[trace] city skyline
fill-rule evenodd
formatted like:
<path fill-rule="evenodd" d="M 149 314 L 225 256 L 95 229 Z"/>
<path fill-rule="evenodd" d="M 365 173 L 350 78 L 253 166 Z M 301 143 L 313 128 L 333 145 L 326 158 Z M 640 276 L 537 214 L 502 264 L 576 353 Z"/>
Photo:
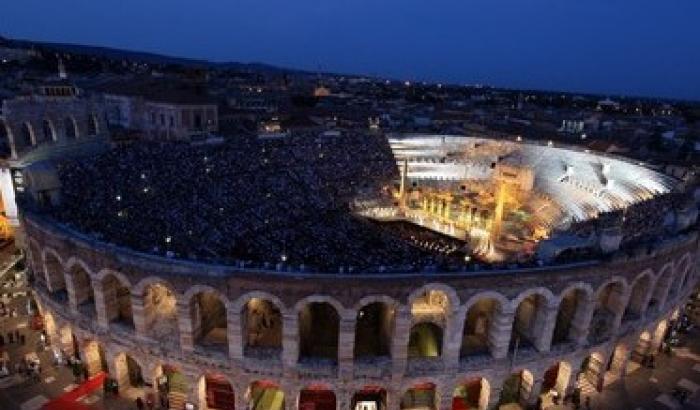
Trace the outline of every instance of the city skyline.
<path fill-rule="evenodd" d="M 360 1 L 349 4 L 315 4 L 303 0 L 293 10 L 274 2 L 263 4 L 242 1 L 234 6 L 220 2 L 194 6 L 184 1 L 169 2 L 166 9 L 160 1 L 142 5 L 132 1 L 121 2 L 119 9 L 81 2 L 68 8 L 60 1 L 41 5 L 45 13 L 31 14 L 40 4 L 33 0 L 9 4 L 0 19 L 1 35 L 31 40 L 92 45 L 214 61 L 256 62 L 292 69 L 375 76 L 418 81 L 489 85 L 497 87 L 602 94 L 700 100 L 700 82 L 695 75 L 700 69 L 700 31 L 692 22 L 700 6 L 689 1 L 681 1 L 669 6 L 644 2 L 633 9 L 620 2 L 595 2 L 584 5 L 551 5 L 542 0 L 527 5 L 506 0 L 495 3 L 448 4 L 430 8 L 415 2 L 375 5 Z M 129 30 L 123 30 L 123 21 L 129 21 Z M 103 15 L 106 8 L 113 12 L 108 16 Z"/>

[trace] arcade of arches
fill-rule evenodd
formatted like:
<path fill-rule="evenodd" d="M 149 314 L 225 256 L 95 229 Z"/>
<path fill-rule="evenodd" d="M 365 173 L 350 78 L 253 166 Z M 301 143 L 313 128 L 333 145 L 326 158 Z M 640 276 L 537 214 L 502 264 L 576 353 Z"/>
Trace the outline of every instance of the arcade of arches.
<path fill-rule="evenodd" d="M 660 281 L 651 271 L 639 275 L 631 282 L 616 278 L 595 288 L 575 283 L 556 296 L 544 288 L 526 289 L 512 299 L 491 291 L 475 295 L 463 305 L 449 287 L 427 285 L 403 304 L 385 296 L 368 298 L 351 310 L 328 296 L 311 296 L 291 307 L 270 294 L 254 291 L 233 301 L 211 287 L 197 286 L 185 291 L 163 278 L 146 277 L 133 286 L 127 276 L 111 270 L 96 271 L 82 262 L 29 242 L 29 260 L 36 272 L 38 301 L 44 310 L 47 330 L 67 351 L 78 352 L 93 373 L 106 370 L 124 386 L 135 387 L 152 384 L 171 397 L 171 402 L 190 400 L 209 410 L 251 406 L 260 410 L 319 407 L 325 409 L 353 406 L 353 410 L 490 408 L 498 403 L 531 404 L 538 400 L 553 402 L 579 382 L 602 389 L 604 379 L 624 376 L 636 368 L 661 345 L 672 307 L 679 305 L 689 290 L 679 288 L 671 298 L 671 281 Z M 135 337 L 135 345 L 157 345 L 170 355 L 152 358 L 136 348 L 125 349 L 98 328 L 110 328 L 118 326 L 120 339 Z M 96 329 L 72 329 L 69 324 L 76 315 L 95 319 Z M 518 350 L 515 372 L 492 368 Z M 232 363 L 219 368 L 197 364 L 215 358 L 219 364 L 227 352 Z M 602 342 L 585 346 L 596 330 L 607 335 Z M 240 366 L 242 378 L 234 378 L 227 366 Z M 362 380 L 361 384 L 337 386 L 341 380 Z M 621 333 L 621 324 L 636 320 L 636 325 Z M 456 376 L 448 382 L 440 376 L 446 369 Z M 367 370 L 375 362 L 386 368 L 373 373 Z M 385 373 L 404 381 L 400 386 L 391 383 Z M 654 297 L 658 307 L 648 316 Z M 54 317 L 62 317 L 60 325 L 52 321 Z M 205 361 L 188 362 L 195 356 Z M 688 271 L 676 274 L 687 279 Z M 488 361 L 471 361 L 478 356 Z"/>

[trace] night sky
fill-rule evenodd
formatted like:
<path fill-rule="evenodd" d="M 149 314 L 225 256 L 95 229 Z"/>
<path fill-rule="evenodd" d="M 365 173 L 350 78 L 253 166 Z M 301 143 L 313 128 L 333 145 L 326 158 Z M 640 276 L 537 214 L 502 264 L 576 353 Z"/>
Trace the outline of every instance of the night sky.
<path fill-rule="evenodd" d="M 615 96 L 619 94 L 669 97 L 700 100 L 700 0 L 465 0 L 455 1 L 421 0 L 3 0 L 0 15 L 0 35 L 18 38 L 106 46 L 220 61 L 260 62 L 295 68 L 385 76 L 402 79 L 512 87 L 594 92 Z"/>

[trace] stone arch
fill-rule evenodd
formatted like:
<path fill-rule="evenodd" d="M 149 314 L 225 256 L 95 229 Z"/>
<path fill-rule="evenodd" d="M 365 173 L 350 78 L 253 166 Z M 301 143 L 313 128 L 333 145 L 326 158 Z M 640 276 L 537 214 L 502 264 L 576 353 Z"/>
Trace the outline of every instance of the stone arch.
<path fill-rule="evenodd" d="M 345 313 L 345 309 L 341 302 L 334 298 L 329 296 L 315 294 L 305 297 L 297 302 L 294 306 L 294 312 L 299 313 L 304 307 L 310 303 L 326 303 L 332 306 L 338 313 L 341 317 Z"/>
<path fill-rule="evenodd" d="M 381 386 L 375 385 L 364 385 L 355 390 L 351 400 L 350 410 L 370 410 L 374 409 L 379 410 L 387 408 L 387 390 Z"/>
<path fill-rule="evenodd" d="M 524 407 L 526 406 L 531 396 L 534 382 L 534 378 L 531 372 L 527 369 L 523 369 L 512 372 L 504 382 L 502 385 L 499 402 L 500 405 L 515 403 Z"/>
<path fill-rule="evenodd" d="M 260 291 L 253 291 L 245 294 L 238 298 L 232 305 L 231 312 L 234 316 L 234 327 L 237 317 L 240 321 L 239 325 L 241 332 L 244 356 L 257 357 L 281 357 L 284 326 L 284 318 L 285 306 L 279 298 L 269 293 Z"/>
<path fill-rule="evenodd" d="M 584 332 L 587 325 L 587 319 L 586 314 L 591 308 L 593 301 L 593 289 L 589 284 L 582 282 L 576 282 L 566 287 L 558 296 L 558 306 L 554 329 L 552 337 L 552 345 L 568 342 L 574 342 Z"/>
<path fill-rule="evenodd" d="M 78 124 L 74 117 L 69 116 L 64 118 L 63 123 L 64 132 L 64 136 L 66 140 L 73 140 L 79 138 Z"/>
<path fill-rule="evenodd" d="M 295 306 L 298 321 L 299 341 L 299 360 L 312 359 L 322 359 L 337 363 L 339 347 L 340 320 L 344 313 L 342 305 L 335 299 L 327 296 L 311 295 L 299 301 Z"/>
<path fill-rule="evenodd" d="M 73 309 L 89 317 L 94 317 L 96 314 L 95 295 L 92 277 L 93 276 L 91 268 L 82 260 L 76 257 L 72 257 L 66 262 L 65 271 L 70 279 L 67 283 L 68 287 L 69 300 Z"/>
<path fill-rule="evenodd" d="M 263 299 L 271 301 L 282 313 L 286 312 L 287 308 L 283 301 L 275 295 L 268 292 L 262 291 L 252 291 L 244 294 L 237 298 L 232 304 L 231 310 L 235 311 L 239 311 L 244 308 L 247 303 L 252 299 Z"/>
<path fill-rule="evenodd" d="M 102 293 L 102 300 L 104 312 L 104 318 L 108 324 L 116 323 L 130 328 L 134 327 L 131 287 L 129 279 L 121 272 L 109 269 L 101 269 L 95 276 L 96 283 L 98 283 Z"/>
<path fill-rule="evenodd" d="M 10 128 L 4 120 L 0 118 L 0 157 L 7 157 L 11 156 L 12 152 L 13 139 L 12 132 Z"/>
<path fill-rule="evenodd" d="M 542 287 L 537 287 L 535 288 L 529 288 L 523 291 L 511 301 L 511 305 L 512 309 L 516 309 L 522 302 L 522 301 L 531 296 L 536 294 L 544 297 L 550 307 L 556 303 L 556 298 L 552 292 L 548 288 Z"/>
<path fill-rule="evenodd" d="M 195 285 L 188 289 L 183 298 L 186 302 L 188 306 L 188 312 L 192 325 L 192 334 L 193 342 L 197 345 L 205 348 L 222 349 L 226 350 L 228 347 L 228 311 L 230 304 L 227 297 L 218 291 L 218 290 L 206 285 Z"/>
<path fill-rule="evenodd" d="M 651 270 L 647 269 L 635 278 L 631 285 L 629 300 L 622 320 L 639 319 L 646 311 L 650 301 L 654 283 L 655 281 Z"/>
<path fill-rule="evenodd" d="M 106 358 L 104 348 L 98 339 L 92 339 L 90 340 L 85 340 L 83 345 L 81 354 L 83 362 L 89 375 L 93 376 L 101 372 L 107 372 L 109 367 Z"/>
<path fill-rule="evenodd" d="M 483 291 L 471 297 L 460 310 L 461 331 L 461 338 L 460 357 L 465 358 L 471 356 L 486 354 L 493 354 L 491 343 L 495 334 L 498 330 L 496 323 L 496 317 L 501 314 L 506 309 L 510 309 L 510 304 L 506 297 L 497 292 L 491 291 Z"/>
<path fill-rule="evenodd" d="M 618 276 L 614 276 L 602 284 L 596 291 L 596 302 L 589 335 L 592 341 L 596 342 L 600 342 L 610 337 L 616 332 L 627 304 L 628 294 L 628 285 L 624 278 Z"/>
<path fill-rule="evenodd" d="M 55 128 L 52 121 L 48 118 L 44 118 L 41 122 L 41 131 L 37 137 L 37 144 L 42 144 L 40 143 L 55 141 L 56 139 L 56 133 Z"/>
<path fill-rule="evenodd" d="M 269 380 L 256 380 L 251 382 L 246 393 L 246 398 L 248 402 L 248 408 L 255 410 L 281 410 L 285 409 L 285 394 L 277 382 Z M 265 402 L 265 406 L 260 405 Z"/>
<path fill-rule="evenodd" d="M 142 319 L 145 333 L 149 336 L 164 343 L 175 344 L 179 344 L 179 331 L 177 302 L 179 295 L 169 283 L 161 278 L 155 277 L 147 277 L 138 282 L 133 292 L 136 297 L 141 299 L 143 303 L 143 315 Z"/>
<path fill-rule="evenodd" d="M 45 248 L 42 252 L 42 257 L 44 272 L 48 289 L 51 293 L 66 292 L 65 297 L 67 298 L 66 282 L 64 272 L 64 264 L 58 252 L 51 248 Z"/>
<path fill-rule="evenodd" d="M 490 387 L 489 381 L 483 377 L 471 377 L 473 378 L 464 379 L 456 384 L 452 396 L 452 403 L 451 410 L 477 409 L 482 410 L 487 409 L 489 405 Z"/>
<path fill-rule="evenodd" d="M 544 339 L 548 320 L 548 311 L 550 306 L 554 306 L 555 298 L 551 291 L 542 287 L 528 289 L 522 292 L 513 300 L 511 305 L 515 312 L 511 334 L 511 343 L 516 343 L 523 348 L 534 348 L 541 352 L 546 348 Z"/>
<path fill-rule="evenodd" d="M 203 410 L 235 410 L 235 398 L 234 385 L 231 379 L 223 373 L 213 372 L 207 372 L 199 377 L 197 383 L 198 409 Z"/>
<path fill-rule="evenodd" d="M 398 304 L 396 300 L 388 296 L 380 295 L 363 297 L 355 306 L 353 310 L 357 312 L 355 323 L 354 340 L 354 353 L 353 357 L 356 359 L 371 358 L 375 361 L 377 357 L 391 357 L 391 347 L 394 334 L 396 314 L 395 315 Z"/>
<path fill-rule="evenodd" d="M 421 408 L 434 410 L 438 408 L 439 398 L 438 384 L 433 381 L 423 382 L 413 383 L 412 385 L 405 389 L 401 399 L 399 408 L 402 410 Z"/>
<path fill-rule="evenodd" d="M 144 373 L 143 360 L 132 354 L 125 352 L 121 352 L 114 355 L 113 361 L 114 369 L 116 374 L 112 375 L 116 380 L 122 390 L 129 387 L 138 388 L 142 387 L 146 382 L 146 378 L 144 378 Z"/>
<path fill-rule="evenodd" d="M 552 392 L 556 392 L 556 396 L 559 400 L 563 399 L 566 394 L 572 372 L 572 365 L 566 361 L 557 361 L 544 372 L 540 394 L 545 408 L 549 406 L 553 400 L 553 396 Z"/>
<path fill-rule="evenodd" d="M 332 386 L 324 383 L 316 383 L 305 386 L 300 390 L 297 405 L 297 409 L 307 409 L 309 408 L 321 410 L 336 410 L 336 396 Z"/>

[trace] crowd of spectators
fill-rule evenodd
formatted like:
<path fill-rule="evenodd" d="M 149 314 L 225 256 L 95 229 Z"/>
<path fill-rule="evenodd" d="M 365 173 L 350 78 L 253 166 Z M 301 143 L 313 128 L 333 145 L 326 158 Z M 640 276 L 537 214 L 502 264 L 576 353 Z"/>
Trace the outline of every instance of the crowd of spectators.
<path fill-rule="evenodd" d="M 418 269 L 432 262 L 431 254 L 386 232 L 374 224 L 351 213 L 349 204 L 357 195 L 387 193 L 399 174 L 386 139 L 376 135 L 345 133 L 339 136 L 324 136 L 309 131 L 278 139 L 244 138 L 213 146 L 194 146 L 184 143 L 141 142 L 116 148 L 95 158 L 59 163 L 59 176 L 62 182 L 62 204 L 55 212 L 62 222 L 98 239 L 150 253 L 197 260 L 275 267 L 280 263 L 299 269 L 348 272 L 396 268 L 404 270 Z"/>

